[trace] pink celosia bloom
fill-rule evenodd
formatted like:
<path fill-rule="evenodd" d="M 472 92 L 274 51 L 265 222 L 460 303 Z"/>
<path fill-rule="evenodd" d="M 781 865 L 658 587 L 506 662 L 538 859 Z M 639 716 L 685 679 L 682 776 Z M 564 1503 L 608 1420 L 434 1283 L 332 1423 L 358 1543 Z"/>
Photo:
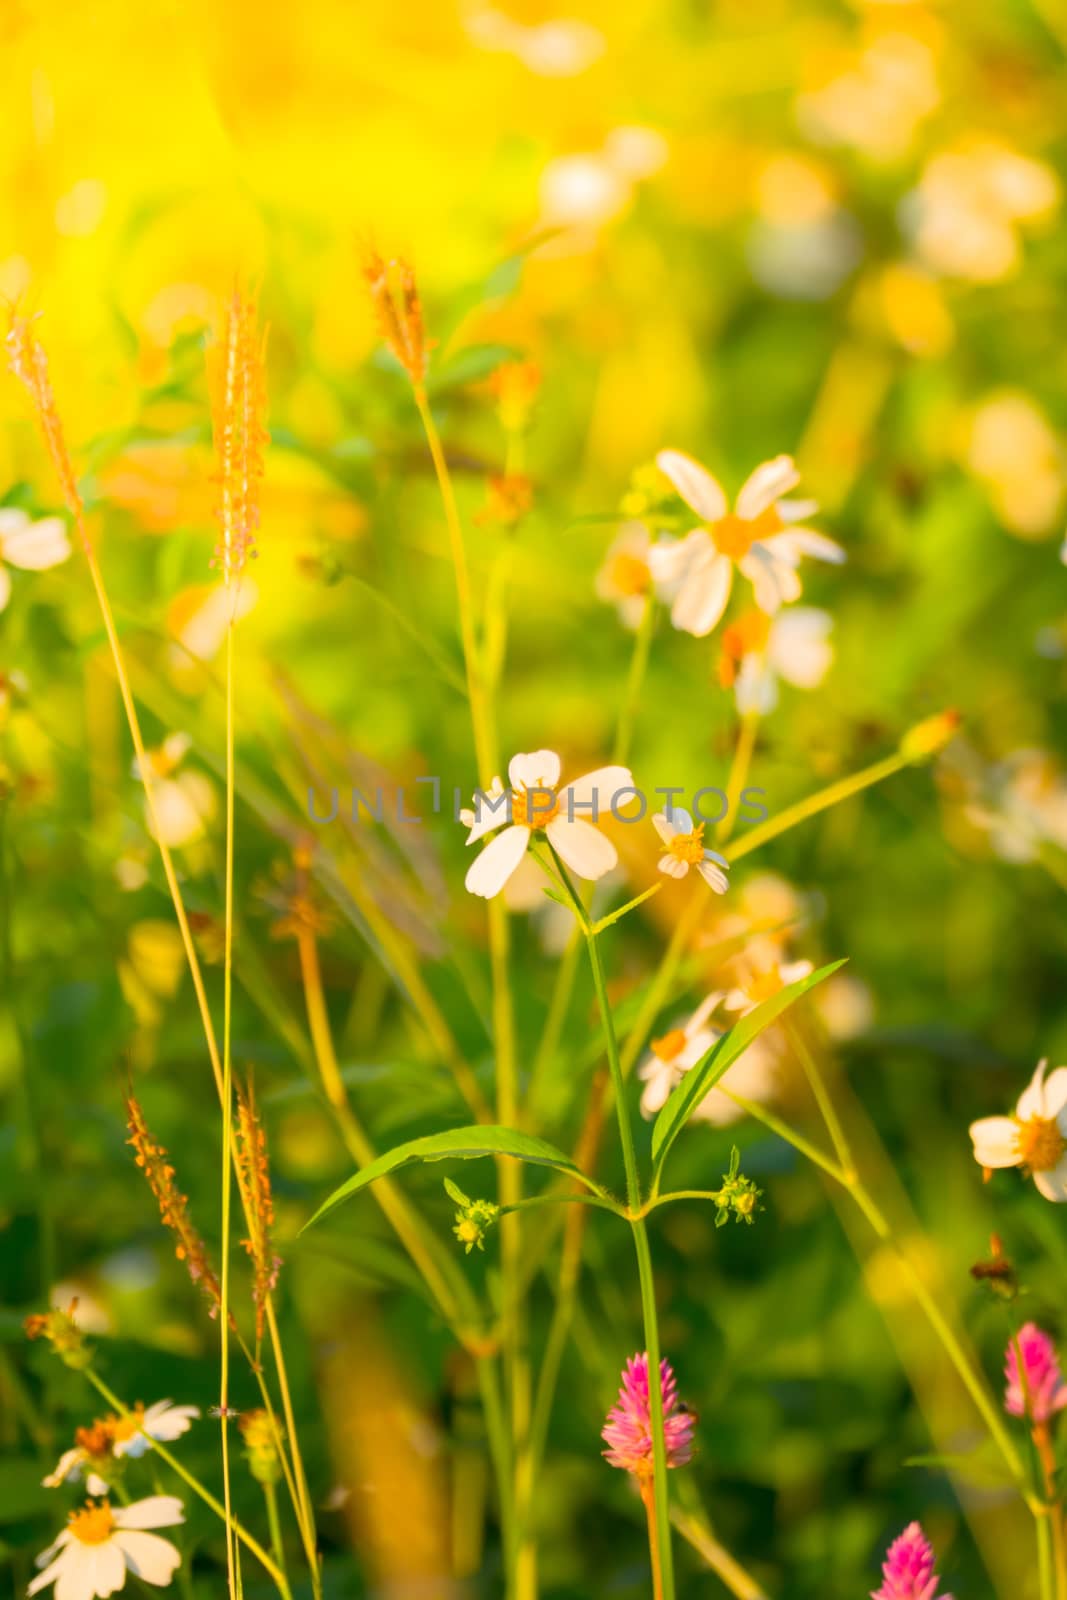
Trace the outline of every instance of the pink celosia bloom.
<path fill-rule="evenodd" d="M 650 1476 L 653 1470 L 653 1450 L 651 1426 L 648 1356 L 644 1351 L 629 1359 L 624 1370 L 618 1400 L 609 1413 L 601 1435 L 609 1447 L 603 1454 L 611 1464 L 639 1475 Z M 695 1418 L 679 1404 L 675 1377 L 669 1362 L 664 1358 L 660 1364 L 660 1373 L 667 1466 L 674 1467 L 687 1464 L 691 1458 Z"/>
<path fill-rule="evenodd" d="M 949 1595 L 939 1595 L 939 1579 L 934 1570 L 934 1553 L 919 1523 L 913 1521 L 889 1547 L 883 1567 L 883 1585 L 871 1595 L 871 1600 L 953 1600 Z"/>
<path fill-rule="evenodd" d="M 1010 1339 L 1006 1351 L 1005 1375 L 1007 1380 L 1004 1405 L 1009 1414 L 1019 1417 L 1026 1417 L 1034 1423 L 1046 1423 L 1058 1411 L 1067 1406 L 1067 1386 L 1064 1382 L 1053 1343 L 1049 1335 L 1032 1322 L 1028 1322 L 1019 1330 L 1018 1340 Z M 1018 1357 L 1021 1352 L 1023 1371 L 1020 1375 Z"/>

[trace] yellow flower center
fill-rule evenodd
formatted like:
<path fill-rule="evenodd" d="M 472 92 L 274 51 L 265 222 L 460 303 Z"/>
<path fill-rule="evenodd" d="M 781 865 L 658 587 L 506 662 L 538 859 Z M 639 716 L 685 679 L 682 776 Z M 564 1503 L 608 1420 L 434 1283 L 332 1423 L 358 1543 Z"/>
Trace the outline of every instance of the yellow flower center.
<path fill-rule="evenodd" d="M 661 1038 L 652 1040 L 651 1047 L 654 1054 L 663 1062 L 669 1063 L 676 1059 L 686 1044 L 686 1035 L 682 1029 L 673 1029 Z"/>
<path fill-rule="evenodd" d="M 525 789 L 512 791 L 511 804 L 513 824 L 534 829 L 544 829 L 559 814 L 560 806 L 558 795 L 546 787 L 535 787 L 532 792 Z"/>
<path fill-rule="evenodd" d="M 107 1542 L 111 1536 L 115 1526 L 110 1504 L 106 1500 L 98 1503 L 87 1502 L 85 1509 L 69 1514 L 69 1528 L 71 1533 L 79 1542 L 89 1545 L 98 1545 Z"/>
<path fill-rule="evenodd" d="M 637 596 L 646 593 L 650 585 L 650 571 L 645 561 L 631 554 L 623 552 L 616 555 L 612 560 L 610 571 L 610 581 L 618 594 L 625 597 Z"/>
<path fill-rule="evenodd" d="M 737 563 L 747 554 L 753 543 L 769 537 L 784 526 L 773 504 L 753 519 L 742 518 L 731 511 L 711 525 L 709 530 L 717 551 Z"/>
<path fill-rule="evenodd" d="M 1020 1161 L 1032 1171 L 1047 1171 L 1056 1167 L 1067 1148 L 1067 1142 L 1055 1120 L 1034 1116 L 1024 1122 L 1019 1122 L 1017 1138 Z"/>
<path fill-rule="evenodd" d="M 668 846 L 668 853 L 677 859 L 690 865 L 695 865 L 701 862 L 704 856 L 703 837 L 705 824 L 701 823 L 696 826 L 691 833 L 674 835 Z"/>
<path fill-rule="evenodd" d="M 783 981 L 777 968 L 772 968 L 765 972 L 757 975 L 747 985 L 748 998 L 756 1004 L 770 998 L 781 991 L 783 987 Z"/>
<path fill-rule="evenodd" d="M 125 1417 L 115 1417 L 108 1419 L 107 1425 L 113 1441 L 118 1442 L 126 1441 L 141 1432 L 144 1418 L 144 1406 L 139 1404 Z"/>

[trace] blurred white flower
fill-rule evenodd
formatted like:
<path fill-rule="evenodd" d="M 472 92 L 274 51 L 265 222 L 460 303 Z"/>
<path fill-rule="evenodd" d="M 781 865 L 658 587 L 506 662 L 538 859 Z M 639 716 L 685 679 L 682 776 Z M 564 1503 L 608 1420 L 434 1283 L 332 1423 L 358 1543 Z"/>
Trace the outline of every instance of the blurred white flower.
<path fill-rule="evenodd" d="M 577 153 L 553 159 L 543 170 L 540 182 L 541 225 L 550 228 L 582 227 L 594 229 L 620 215 L 628 207 L 631 197 L 631 183 L 605 156 L 594 153 Z"/>
<path fill-rule="evenodd" d="M 673 808 L 667 813 L 658 813 L 653 816 L 652 821 L 666 849 L 657 864 L 659 872 L 676 879 L 685 878 L 692 865 L 716 894 L 725 894 L 729 886 L 727 875 L 729 864 L 725 857 L 704 846 L 703 838 L 705 823 L 695 824 L 691 813 L 681 808 Z"/>
<path fill-rule="evenodd" d="M 215 791 L 207 778 L 198 772 L 181 770 L 181 763 L 191 747 L 189 735 L 175 733 L 167 736 L 160 748 L 146 751 L 159 830 L 158 836 L 147 801 L 145 805 L 145 822 L 150 834 L 173 848 L 190 845 L 204 836 L 216 810 Z M 133 765 L 134 776 L 142 777 L 136 758 Z"/>
<path fill-rule="evenodd" d="M 463 21 L 469 38 L 480 49 L 512 55 L 533 73 L 543 77 L 571 77 L 581 73 L 603 54 L 605 46 L 604 36 L 588 23 L 577 19 L 556 19 L 533 25 L 522 24 L 498 9 L 487 7 L 469 10 Z"/>
<path fill-rule="evenodd" d="M 470 817 L 468 846 L 501 827 L 505 828 L 483 849 L 466 874 L 465 885 L 469 892 L 488 899 L 498 894 L 516 871 L 536 833 L 542 832 L 565 865 L 585 880 L 598 880 L 615 866 L 618 858 L 614 844 L 586 817 L 608 815 L 614 796 L 634 787 L 630 770 L 617 765 L 597 769 L 567 786 L 560 788 L 561 762 L 555 751 L 542 750 L 513 757 L 509 765 L 510 794 L 506 800 L 503 788 L 489 794 L 500 803 L 489 804 L 479 795 L 476 814 Z"/>
<path fill-rule="evenodd" d="M 938 153 L 925 166 L 917 188 L 906 200 L 901 214 L 923 260 L 940 274 L 982 283 L 995 283 L 1008 277 L 1018 268 L 1021 258 L 1020 226 L 1048 219 L 1060 201 L 1060 183 L 1054 171 L 1044 163 L 991 140 L 977 140 Z"/>
<path fill-rule="evenodd" d="M 168 1587 L 182 1557 L 171 1543 L 146 1530 L 177 1525 L 184 1521 L 182 1503 L 174 1496 L 158 1495 L 113 1508 L 107 1500 L 90 1504 L 73 1514 L 55 1542 L 35 1560 L 43 1569 L 27 1588 L 30 1596 L 55 1582 L 57 1600 L 103 1600 L 124 1588 L 128 1571 L 152 1586 Z"/>
<path fill-rule="evenodd" d="M 802 589 L 796 569 L 804 555 L 835 563 L 844 560 L 844 553 L 834 541 L 802 524 L 817 509 L 814 502 L 783 499 L 800 481 L 791 457 L 780 456 L 757 467 L 740 490 L 732 512 L 720 483 L 702 466 L 680 450 L 664 450 L 657 457 L 657 464 L 703 524 L 678 541 L 662 541 L 651 547 L 649 561 L 659 592 L 672 604 L 671 615 L 674 626 L 702 638 L 719 622 L 730 597 L 735 566 L 752 583 L 756 605 L 771 615 L 784 603 L 798 599 Z"/>
<path fill-rule="evenodd" d="M 889 163 L 907 155 L 923 122 L 936 108 L 940 99 L 934 51 L 926 41 L 898 27 L 876 32 L 861 51 L 816 88 L 798 97 L 797 116 L 805 132 L 818 141 L 855 147 L 877 162 Z"/>
<path fill-rule="evenodd" d="M 258 600 L 258 587 L 247 575 L 240 583 L 229 587 L 219 584 L 199 585 L 180 594 L 168 609 L 168 627 L 177 643 L 170 654 L 177 668 L 188 667 L 188 656 L 200 661 L 208 661 L 214 658 L 224 644 L 230 621 L 238 621 L 250 612 Z"/>
<path fill-rule="evenodd" d="M 768 714 L 778 703 L 778 679 L 796 687 L 810 690 L 820 685 L 833 662 L 833 646 L 829 638 L 834 622 L 827 612 L 814 608 L 798 606 L 785 608 L 771 618 L 756 609 L 745 613 L 723 630 L 718 676 L 724 687 L 734 689 L 737 708 L 743 714 Z"/>
<path fill-rule="evenodd" d="M 991 395 L 978 405 L 971 418 L 965 457 L 967 466 L 984 487 L 997 514 L 1010 532 L 1027 538 L 1044 537 L 1062 520 L 1067 489 L 1067 466 L 1060 443 L 1040 407 L 1027 395 L 1013 389 Z"/>
<path fill-rule="evenodd" d="M 830 298 L 859 263 L 863 252 L 861 233 L 854 219 L 846 212 L 838 210 L 816 220 L 782 223 L 757 220 L 749 234 L 745 249 L 754 280 L 771 293 L 786 299 L 802 301 L 820 301 Z"/>
<path fill-rule="evenodd" d="M 65 522 L 60 517 L 49 517 L 35 521 L 23 510 L 4 506 L 0 511 L 0 612 L 7 606 L 11 592 L 11 579 L 6 566 L 28 571 L 46 570 L 65 562 L 72 553 Z"/>
<path fill-rule="evenodd" d="M 1053 1202 L 1067 1201 L 1067 1067 L 1058 1067 L 1046 1078 L 1047 1061 L 1041 1061 L 1020 1098 L 1013 1117 L 995 1116 L 981 1119 L 970 1125 L 975 1159 L 985 1169 L 995 1169 L 1019 1166 L 1029 1173 L 1040 1193 Z"/>
<path fill-rule="evenodd" d="M 670 1029 L 662 1038 L 652 1040 L 649 1052 L 639 1067 L 638 1076 L 646 1085 L 641 1097 L 641 1112 L 647 1118 L 651 1118 L 658 1112 L 688 1070 L 696 1065 L 722 1035 L 722 1029 L 707 1026 L 708 1020 L 722 999 L 721 993 L 710 993 L 683 1024 Z"/>
<path fill-rule="evenodd" d="M 1020 749 L 978 775 L 965 772 L 965 778 L 978 793 L 964 808 L 969 820 L 988 834 L 993 851 L 1004 860 L 1023 863 L 1035 859 L 1047 843 L 1067 851 L 1067 777 L 1051 755 L 1041 749 Z"/>
<path fill-rule="evenodd" d="M 633 521 L 625 524 L 609 548 L 595 579 L 595 591 L 599 599 L 615 604 L 620 619 L 627 628 L 636 629 L 644 614 L 653 580 L 648 560 L 651 540 L 647 527 L 641 522 Z"/>
<path fill-rule="evenodd" d="M 874 1001 L 869 987 L 861 980 L 844 973 L 837 973 L 812 991 L 811 1000 L 831 1038 L 837 1041 L 846 1041 L 860 1036 L 870 1028 L 874 1017 Z"/>

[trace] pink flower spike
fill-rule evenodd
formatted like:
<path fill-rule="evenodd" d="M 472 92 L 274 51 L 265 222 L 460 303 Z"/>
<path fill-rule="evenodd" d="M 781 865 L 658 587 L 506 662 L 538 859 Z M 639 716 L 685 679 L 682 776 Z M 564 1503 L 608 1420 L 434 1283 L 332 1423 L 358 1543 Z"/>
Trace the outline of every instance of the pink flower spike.
<path fill-rule="evenodd" d="M 649 1373 L 647 1353 L 642 1352 L 629 1359 L 624 1370 L 618 1400 L 609 1413 L 601 1435 L 609 1448 L 603 1452 L 610 1464 L 641 1476 L 651 1477 L 653 1470 L 653 1450 L 651 1426 Z M 679 1403 L 675 1376 L 665 1357 L 660 1364 L 660 1374 L 667 1466 L 671 1468 L 687 1464 L 691 1459 L 695 1418 Z"/>
<path fill-rule="evenodd" d="M 1004 1402 L 1006 1411 L 1015 1417 L 1025 1417 L 1035 1424 L 1046 1424 L 1055 1413 L 1067 1406 L 1067 1386 L 1064 1382 L 1054 1344 L 1050 1336 L 1032 1322 L 1028 1322 L 1020 1329 L 1017 1339 L 1010 1339 L 1006 1350 L 1005 1373 L 1007 1383 Z M 1020 1353 L 1022 1360 L 1022 1374 L 1019 1362 Z"/>
<path fill-rule="evenodd" d="M 949 1595 L 939 1595 L 939 1579 L 934 1570 L 934 1553 L 918 1522 L 912 1522 L 889 1547 L 883 1567 L 883 1585 L 871 1595 L 871 1600 L 953 1600 Z"/>

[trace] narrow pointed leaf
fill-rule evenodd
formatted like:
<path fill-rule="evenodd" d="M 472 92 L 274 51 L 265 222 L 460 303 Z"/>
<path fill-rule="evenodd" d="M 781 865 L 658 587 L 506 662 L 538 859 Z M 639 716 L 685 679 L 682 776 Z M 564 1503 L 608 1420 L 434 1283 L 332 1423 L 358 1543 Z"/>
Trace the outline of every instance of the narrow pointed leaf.
<path fill-rule="evenodd" d="M 596 1191 L 598 1187 L 588 1179 L 565 1153 L 541 1139 L 507 1127 L 480 1124 L 446 1131 L 402 1143 L 364 1167 L 333 1192 L 305 1226 L 310 1227 L 340 1203 L 375 1181 L 412 1162 L 429 1162 L 450 1159 L 470 1159 L 502 1155 L 556 1170 Z"/>
<path fill-rule="evenodd" d="M 788 986 L 757 1006 L 716 1042 L 703 1058 L 686 1073 L 659 1113 L 653 1128 L 652 1151 L 654 1168 L 658 1173 L 673 1142 L 695 1109 L 743 1051 L 796 1000 L 837 971 L 845 962 L 841 960 L 822 967 L 808 976 Z"/>

